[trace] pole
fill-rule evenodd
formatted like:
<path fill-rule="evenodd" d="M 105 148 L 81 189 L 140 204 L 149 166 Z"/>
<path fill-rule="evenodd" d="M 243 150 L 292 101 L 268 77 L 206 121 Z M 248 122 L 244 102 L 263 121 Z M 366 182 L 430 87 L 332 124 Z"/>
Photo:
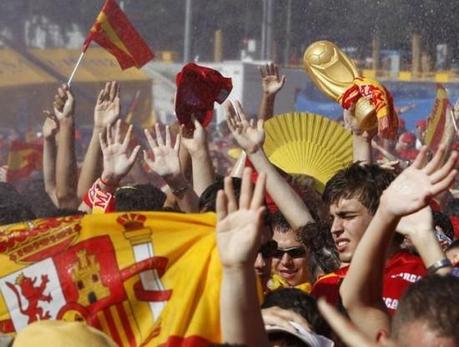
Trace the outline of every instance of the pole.
<path fill-rule="evenodd" d="M 271 60 L 272 60 L 272 49 L 273 37 L 272 33 L 273 15 L 273 4 L 272 0 L 267 0 L 267 20 L 266 29 L 267 27 L 266 34 L 266 59 Z"/>
<path fill-rule="evenodd" d="M 82 52 L 79 57 L 77 62 L 73 70 L 67 83 L 67 84 L 70 88 L 71 83 L 78 68 L 82 60 L 85 53 L 86 52 Z"/>
<path fill-rule="evenodd" d="M 290 57 L 290 46 L 291 26 L 291 17 L 292 13 L 291 12 L 292 0 L 288 0 L 287 8 L 286 29 L 286 41 L 284 53 L 284 64 L 286 67 L 289 63 Z"/>
<path fill-rule="evenodd" d="M 191 58 L 191 48 L 190 50 L 191 44 L 191 32 L 192 10 L 192 0 L 186 0 L 185 19 L 184 45 L 184 63 L 186 63 L 190 62 Z"/>
<path fill-rule="evenodd" d="M 260 60 L 265 60 L 266 58 L 266 26 L 267 10 L 266 1 L 268 0 L 262 0 L 262 6 L 263 4 L 262 13 L 262 21 L 261 38 Z"/>

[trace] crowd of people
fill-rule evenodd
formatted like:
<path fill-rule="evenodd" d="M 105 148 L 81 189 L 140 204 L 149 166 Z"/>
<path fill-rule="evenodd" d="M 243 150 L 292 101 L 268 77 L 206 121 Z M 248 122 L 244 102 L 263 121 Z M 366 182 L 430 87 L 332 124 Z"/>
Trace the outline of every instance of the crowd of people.
<path fill-rule="evenodd" d="M 120 119 L 120 85 L 116 82 L 108 82 L 98 96 L 94 111 L 93 132 L 87 145 L 77 144 L 75 138 L 75 98 L 70 87 L 64 85 L 57 90 L 43 125 L 43 170 L 41 178 L 36 178 L 32 189 L 22 188 L 19 193 L 10 183 L 1 183 L 0 224 L 4 225 L 45 217 L 123 211 L 160 211 L 187 213 L 215 212 L 217 216 L 216 240 L 223 271 L 220 296 L 222 342 L 227 346 L 451 346 L 459 346 L 459 273 L 455 268 L 459 263 L 459 200 L 454 189 L 458 153 L 443 145 L 434 153 L 422 144 L 426 123 L 418 122 L 416 134 L 408 132 L 401 124 L 398 138 L 392 141 L 379 139 L 376 131 L 361 131 L 350 109 L 343 112 L 342 123 L 352 133 L 354 158 L 352 163 L 338 171 L 326 184 L 323 192 L 316 192 L 308 179 L 302 185 L 272 164 L 263 149 L 265 138 L 264 123 L 274 116 L 275 97 L 286 82 L 275 64 L 268 64 L 260 69 L 262 96 L 258 117 L 248 117 L 239 101 L 225 103 L 228 133 L 242 152 L 229 169 L 215 170 L 215 152 L 228 145 L 215 145 L 216 140 L 193 116 L 190 124 L 157 125 L 142 132 Z M 12 345 L 22 347 L 21 340 L 32 333 L 26 328 Z M 77 161 L 76 146 L 87 149 L 81 164 Z M 258 285 L 263 289 L 263 298 L 260 306 Z M 63 327 L 43 326 L 58 331 Z M 101 340 L 100 345 L 110 345 L 109 341 Z M 99 334 L 91 330 L 85 334 Z"/>

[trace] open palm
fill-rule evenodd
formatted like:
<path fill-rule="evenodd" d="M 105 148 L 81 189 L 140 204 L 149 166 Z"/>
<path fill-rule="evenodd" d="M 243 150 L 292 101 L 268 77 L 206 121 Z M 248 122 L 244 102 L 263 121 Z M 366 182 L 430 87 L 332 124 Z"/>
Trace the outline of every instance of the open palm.
<path fill-rule="evenodd" d="M 246 116 L 239 102 L 235 102 L 234 106 L 230 103 L 227 104 L 227 123 L 230 130 L 240 147 L 248 153 L 253 153 L 263 146 L 265 138 L 265 134 L 263 126 L 264 124 L 262 118 L 255 124 L 255 120 L 248 121 Z"/>
<path fill-rule="evenodd" d="M 170 131 L 169 127 L 166 127 L 166 139 L 164 143 L 158 123 L 155 127 L 155 132 L 156 138 L 154 138 L 146 128 L 145 133 L 148 142 L 153 153 L 153 159 L 149 158 L 145 150 L 144 153 L 144 160 L 150 168 L 152 170 L 163 177 L 178 176 L 181 172 L 179 157 L 179 150 L 181 139 L 180 133 L 177 137 L 175 145 L 172 147 Z"/>
<path fill-rule="evenodd" d="M 447 189 L 453 181 L 457 171 L 453 170 L 457 157 L 457 153 L 453 152 L 447 162 L 443 166 L 442 159 L 445 152 L 445 148 L 441 147 L 430 162 L 425 164 L 427 152 L 427 148 L 424 147 L 420 152 L 412 165 L 402 172 L 386 190 L 381 199 L 384 200 L 386 208 L 393 214 L 397 216 L 404 216 L 415 212 L 425 207 L 434 196 Z"/>
<path fill-rule="evenodd" d="M 107 82 L 104 89 L 100 91 L 96 104 L 94 111 L 94 119 L 95 127 L 104 128 L 112 124 L 116 121 L 119 116 L 120 112 L 120 91 L 119 84 L 114 81 L 110 82 Z"/>
<path fill-rule="evenodd" d="M 258 177 L 255 189 L 252 188 L 251 176 L 252 170 L 246 167 L 243 174 L 240 199 L 237 204 L 232 186 L 232 179 L 229 177 L 225 178 L 225 190 L 218 193 L 216 206 L 217 216 L 217 241 L 220 258 L 223 266 L 230 267 L 245 264 L 253 265 L 256 256 L 261 234 L 260 230 L 262 221 L 262 215 L 264 210 L 263 203 L 266 175 L 261 173 Z"/>
<path fill-rule="evenodd" d="M 132 132 L 132 125 L 128 128 L 124 140 L 121 139 L 121 120 L 118 120 L 113 131 L 113 127 L 108 127 L 105 136 L 105 140 L 103 135 L 99 133 L 99 139 L 103 155 L 103 176 L 106 181 L 108 180 L 113 182 L 117 182 L 127 174 L 133 165 L 137 156 L 140 146 L 136 146 L 133 151 L 129 155 L 129 144 Z"/>

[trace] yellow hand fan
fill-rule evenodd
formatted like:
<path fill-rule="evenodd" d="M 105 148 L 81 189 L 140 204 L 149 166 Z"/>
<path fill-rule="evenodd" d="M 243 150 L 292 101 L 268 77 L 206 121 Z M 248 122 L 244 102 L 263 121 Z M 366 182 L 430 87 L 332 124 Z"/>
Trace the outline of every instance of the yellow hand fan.
<path fill-rule="evenodd" d="M 273 164 L 289 174 L 298 174 L 309 175 L 315 179 L 315 188 L 321 193 L 327 181 L 339 170 L 351 163 L 353 158 L 352 139 L 352 134 L 336 122 L 318 114 L 294 112 L 276 116 L 267 121 L 264 126 L 266 135 L 264 150 L 268 158 Z"/>

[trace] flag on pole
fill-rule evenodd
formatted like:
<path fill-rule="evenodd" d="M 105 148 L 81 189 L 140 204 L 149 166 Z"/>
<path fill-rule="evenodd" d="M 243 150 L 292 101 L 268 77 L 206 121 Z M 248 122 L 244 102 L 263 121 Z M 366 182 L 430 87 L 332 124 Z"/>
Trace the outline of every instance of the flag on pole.
<path fill-rule="evenodd" d="M 94 41 L 114 55 L 123 70 L 133 66 L 140 68 L 154 58 L 154 54 L 131 23 L 125 14 L 118 5 L 115 0 L 106 0 L 104 5 L 89 33 L 84 43 L 83 49 L 83 53 L 87 50 L 91 41 Z"/>

